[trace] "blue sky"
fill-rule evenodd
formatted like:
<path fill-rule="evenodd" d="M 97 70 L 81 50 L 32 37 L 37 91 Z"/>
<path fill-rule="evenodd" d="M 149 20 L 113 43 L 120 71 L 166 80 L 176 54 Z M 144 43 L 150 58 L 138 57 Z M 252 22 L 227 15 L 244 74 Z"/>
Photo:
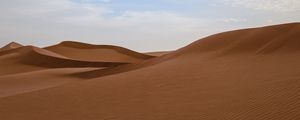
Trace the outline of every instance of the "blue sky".
<path fill-rule="evenodd" d="M 4 45 L 12 41 L 15 41 L 24 44 L 30 44 L 38 46 L 45 46 L 53 44 L 66 40 L 71 40 L 97 44 L 109 44 L 118 45 L 139 51 L 175 50 L 203 37 L 224 31 L 245 28 L 300 21 L 300 0 L 0 0 L 0 45 Z"/>

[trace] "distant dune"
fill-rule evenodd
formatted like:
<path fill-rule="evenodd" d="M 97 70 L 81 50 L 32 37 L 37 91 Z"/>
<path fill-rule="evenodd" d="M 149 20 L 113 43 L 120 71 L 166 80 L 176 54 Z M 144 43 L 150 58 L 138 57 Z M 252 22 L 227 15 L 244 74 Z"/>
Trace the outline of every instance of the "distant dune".
<path fill-rule="evenodd" d="M 140 53 L 121 47 L 117 46 L 105 45 L 94 45 L 70 41 L 66 41 L 59 44 L 44 48 L 51 51 L 65 56 L 74 59 L 78 60 L 91 61 L 95 61 L 114 62 L 118 62 L 133 63 L 142 61 L 148 59 L 153 58 L 154 57 L 144 54 Z"/>
<path fill-rule="evenodd" d="M 115 62 L 110 62 L 84 61 L 74 60 L 63 56 L 44 49 L 39 48 L 32 46 L 23 46 L 25 47 L 21 47 L 14 49 L 8 50 L 1 52 L 0 53 L 0 58 L 1 62 L 0 64 L 3 69 L 0 70 L 0 75 L 7 74 L 17 73 L 30 71 L 43 69 L 48 68 L 70 68 L 91 67 L 111 67 L 125 64 L 127 63 Z"/>
<path fill-rule="evenodd" d="M 48 120 L 165 120 L 295 120 L 300 119 L 300 73 L 300 23 L 292 23 L 263 27 L 239 30 L 226 32 L 210 36 L 199 40 L 185 47 L 151 59 L 136 57 L 133 61 L 131 53 L 129 58 L 120 57 L 106 58 L 93 58 L 82 53 L 76 55 L 77 51 L 95 49 L 90 46 L 78 47 L 76 42 L 76 48 L 70 47 L 74 43 L 69 41 L 67 47 L 61 45 L 44 48 L 50 51 L 47 58 L 38 60 L 50 60 L 47 66 L 64 66 L 56 70 L 52 69 L 25 73 L 13 74 L 0 77 L 0 119 L 7 120 L 31 120 L 35 119 Z M 106 61 L 118 63 L 125 62 L 130 62 L 130 64 L 112 66 L 108 66 L 104 69 L 94 69 L 68 68 L 84 64 L 73 62 L 77 60 Z M 19 57 L 10 58 L 5 51 L 0 53 L 0 61 L 19 60 Z M 103 56 L 109 53 L 118 56 L 120 52 L 110 51 Z M 56 62 L 52 62 L 52 58 L 60 59 Z M 60 60 L 66 60 L 73 61 L 64 63 Z M 24 76 L 25 82 L 19 83 Z M 47 80 L 43 81 L 43 75 Z M 39 86 L 39 78 L 42 82 Z M 45 67 L 40 64 L 34 65 Z M 25 81 L 33 82 L 29 84 Z"/>
<path fill-rule="evenodd" d="M 0 47 L 0 51 L 3 51 L 17 48 L 22 47 L 22 45 L 18 43 L 14 42 L 12 42 L 6 45 L 1 48 Z"/>

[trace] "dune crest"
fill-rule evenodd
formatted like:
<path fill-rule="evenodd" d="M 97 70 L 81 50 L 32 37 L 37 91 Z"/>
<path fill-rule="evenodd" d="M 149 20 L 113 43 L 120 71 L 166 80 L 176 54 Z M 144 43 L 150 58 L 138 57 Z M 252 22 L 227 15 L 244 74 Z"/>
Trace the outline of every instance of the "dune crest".
<path fill-rule="evenodd" d="M 153 56 L 148 55 L 136 52 L 122 47 L 109 45 L 95 45 L 77 42 L 71 41 L 65 41 L 55 45 L 44 48 L 51 51 L 68 57 L 74 59 L 78 60 L 91 61 L 115 62 L 120 62 L 133 63 L 142 61 L 148 59 L 153 58 Z"/>
<path fill-rule="evenodd" d="M 239 53 L 246 54 L 250 53 L 251 54 L 260 54 L 276 52 L 290 52 L 297 51 L 300 49 L 298 46 L 300 42 L 297 38 L 299 37 L 300 31 L 300 23 L 291 23 L 289 24 L 283 24 L 279 25 L 269 26 L 258 28 L 253 28 L 226 32 L 210 36 L 197 41 L 183 48 L 176 52 L 183 52 L 177 54 L 204 53 L 209 53 L 213 52 L 221 54 L 234 54 Z"/>

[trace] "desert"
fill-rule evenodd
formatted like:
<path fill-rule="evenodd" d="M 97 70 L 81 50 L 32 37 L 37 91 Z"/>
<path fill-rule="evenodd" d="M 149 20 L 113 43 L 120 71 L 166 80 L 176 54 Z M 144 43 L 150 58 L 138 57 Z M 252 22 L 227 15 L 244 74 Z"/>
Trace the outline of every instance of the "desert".
<path fill-rule="evenodd" d="M 0 120 L 295 120 L 300 119 L 300 72 L 300 22 L 290 23 L 242 29 L 218 33 L 198 40 L 186 46 L 173 51 L 137 52 L 120 46 L 108 45 L 96 45 L 72 41 L 66 41 L 45 47 L 40 47 L 29 45 L 24 45 L 14 42 L 8 44 L 0 49 Z"/>

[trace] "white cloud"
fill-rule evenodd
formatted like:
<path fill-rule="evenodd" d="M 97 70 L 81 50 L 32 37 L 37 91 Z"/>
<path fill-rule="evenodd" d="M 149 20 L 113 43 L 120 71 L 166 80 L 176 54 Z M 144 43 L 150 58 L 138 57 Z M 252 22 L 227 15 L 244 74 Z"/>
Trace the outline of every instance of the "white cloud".
<path fill-rule="evenodd" d="M 244 18 L 243 19 L 235 18 L 227 18 L 222 20 L 225 22 L 230 23 L 235 22 L 233 23 L 240 22 L 247 22 L 248 20 Z"/>
<path fill-rule="evenodd" d="M 88 3 L 91 2 L 104 2 L 107 3 L 112 1 L 110 0 L 80 0 L 80 2 Z"/>
<path fill-rule="evenodd" d="M 14 0 L 7 0 L 5 1 L 0 1 L 0 11 L 1 15 L 0 18 L 4 19 L 5 18 L 12 18 L 16 21 L 16 18 L 20 18 L 20 22 L 22 20 L 27 20 L 31 21 L 38 20 L 44 20 L 50 22 L 71 22 L 75 21 L 82 22 L 91 22 L 86 20 L 92 20 L 99 19 L 104 15 L 113 12 L 110 8 L 102 6 L 96 6 L 91 4 L 74 2 L 70 0 L 28 0 L 24 1 Z"/>
<path fill-rule="evenodd" d="M 202 19 L 191 17 L 184 16 L 174 13 L 162 11 L 133 11 L 126 11 L 121 15 L 113 18 L 112 21 L 114 23 L 120 23 L 122 27 L 124 25 L 128 27 L 134 27 L 137 29 L 146 31 L 150 32 L 154 32 L 158 33 L 163 32 L 193 32 L 197 31 L 202 27 L 206 26 L 204 23 L 209 22 L 204 19 Z"/>
<path fill-rule="evenodd" d="M 235 7 L 242 6 L 248 8 L 259 10 L 263 10 L 279 12 L 287 12 L 300 11 L 300 1 L 298 0 L 223 0 L 226 2 Z"/>

